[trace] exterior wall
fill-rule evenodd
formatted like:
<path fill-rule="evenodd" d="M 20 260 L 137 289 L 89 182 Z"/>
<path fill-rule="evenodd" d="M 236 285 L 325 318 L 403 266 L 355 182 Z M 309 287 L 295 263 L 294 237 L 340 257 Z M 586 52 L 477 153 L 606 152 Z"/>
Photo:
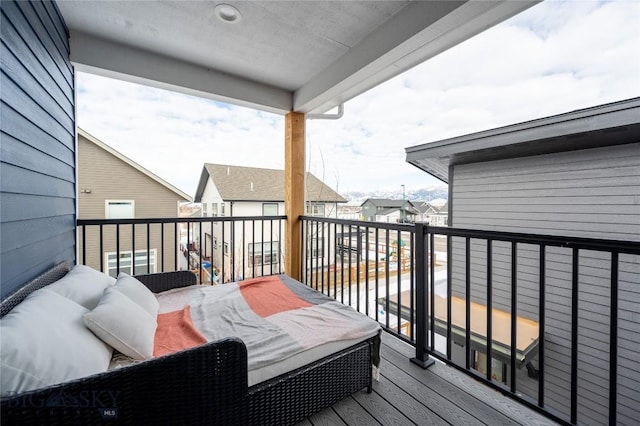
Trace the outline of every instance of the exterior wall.
<path fill-rule="evenodd" d="M 213 223 L 212 241 L 213 245 L 212 254 L 212 263 L 220 270 L 224 270 L 224 280 L 233 279 L 246 278 L 279 272 L 284 269 L 284 227 L 280 225 L 280 221 L 266 222 L 264 224 L 260 221 L 233 222 Z M 267 264 L 254 267 L 250 264 L 250 257 L 248 249 L 249 244 L 263 242 L 280 242 L 280 255 L 279 264 Z M 232 212 L 234 217 L 247 216 L 262 216 L 262 202 L 250 202 L 235 201 L 227 203 L 228 212 Z M 284 202 L 278 202 L 278 215 L 284 214 Z M 232 263 L 235 259 L 235 264 L 232 269 Z M 225 244 L 228 246 L 225 254 Z"/>
<path fill-rule="evenodd" d="M 106 219 L 105 204 L 106 200 L 134 200 L 134 214 L 136 218 L 178 218 L 178 206 L 180 201 L 187 201 L 171 190 L 83 137 L 78 136 L 78 185 L 80 194 L 78 196 L 78 216 L 82 219 Z M 149 229 L 150 241 L 147 240 L 147 225 L 135 225 L 135 234 L 132 225 L 120 225 L 120 251 L 133 251 L 134 245 L 136 251 L 156 250 L 156 267 L 149 272 L 171 271 L 178 269 L 175 253 L 180 239 L 173 225 L 150 224 Z M 100 236 L 98 227 L 88 227 L 86 237 L 79 235 L 80 260 L 85 264 L 99 270 L 106 271 L 105 253 L 116 252 L 116 226 L 103 226 L 103 247 L 100 251 Z M 87 238 L 85 251 L 82 238 Z M 160 226 L 165 226 L 162 232 Z"/>
<path fill-rule="evenodd" d="M 457 228 L 465 228 L 597 238 L 640 241 L 640 143 L 489 162 L 454 166 L 453 207 L 453 222 Z M 609 284 L 610 275 L 608 254 L 581 251 L 579 266 L 579 422 L 586 424 L 606 423 L 608 404 Z M 570 363 L 571 250 L 548 247 L 546 257 L 546 315 L 545 404 L 564 413 L 569 413 Z M 640 400 L 640 374 L 634 360 L 640 343 L 638 311 L 640 300 L 640 258 L 620 255 L 619 359 L 618 412 L 620 424 L 632 424 L 640 415 L 636 401 Z M 538 321 L 539 253 L 537 247 L 518 245 L 518 314 Z M 509 311 L 511 294 L 510 245 L 497 242 L 493 244 L 494 307 Z M 486 303 L 486 243 L 472 240 L 472 300 Z M 464 241 L 453 240 L 453 293 L 464 298 Z M 523 380 L 518 390 L 535 397 L 537 385 Z"/>
<path fill-rule="evenodd" d="M 375 220 L 375 218 L 377 210 L 377 206 L 375 206 L 372 202 L 368 201 L 366 201 L 362 206 L 361 214 L 364 220 L 368 221 Z"/>
<path fill-rule="evenodd" d="M 1 284 L 0 297 L 7 296 L 29 280 L 63 260 L 75 264 L 75 165 L 74 75 L 69 56 L 67 29 L 54 2 L 1 1 L 0 5 L 2 15 L 1 38 L 3 45 L 0 52 L 2 65 L 0 85 L 1 110 L 0 129 L 1 149 L 0 168 Z"/>

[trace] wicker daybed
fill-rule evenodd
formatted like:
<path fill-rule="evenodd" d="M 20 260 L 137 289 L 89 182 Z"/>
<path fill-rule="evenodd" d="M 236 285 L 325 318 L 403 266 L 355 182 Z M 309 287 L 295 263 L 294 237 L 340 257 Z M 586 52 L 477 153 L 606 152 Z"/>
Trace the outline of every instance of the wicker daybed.
<path fill-rule="evenodd" d="M 243 342 L 236 338 L 227 338 L 125 367 L 3 398 L 1 404 L 1 424 L 94 424 L 106 422 L 128 424 L 169 424 L 278 425 L 293 424 L 364 388 L 372 392 L 372 361 L 374 337 L 298 369 L 249 387 L 247 377 L 247 351 Z M 42 274 L 0 303 L 0 318 L 4 316 L 33 292 L 58 280 L 68 272 L 68 266 L 63 263 Z M 188 271 L 180 271 L 139 276 L 135 277 L 155 293 L 196 284 L 196 276 Z"/>

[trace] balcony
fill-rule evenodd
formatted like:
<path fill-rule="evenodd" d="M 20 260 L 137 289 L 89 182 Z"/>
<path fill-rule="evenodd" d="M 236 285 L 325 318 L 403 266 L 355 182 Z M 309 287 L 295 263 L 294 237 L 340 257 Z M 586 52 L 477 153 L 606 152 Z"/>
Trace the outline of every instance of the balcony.
<path fill-rule="evenodd" d="M 638 334 L 629 327 L 633 308 L 624 302 L 633 297 L 640 243 L 433 227 L 422 224 L 388 224 L 302 216 L 302 228 L 300 281 L 377 320 L 385 330 L 381 379 L 374 387 L 374 394 L 359 393 L 310 419 L 313 424 L 338 418 L 349 424 L 374 418 L 385 424 L 393 421 L 422 423 L 420 419 L 433 419 L 433 423 L 466 421 L 492 424 L 510 419 L 539 424 L 552 421 L 575 425 L 587 416 L 599 423 L 626 422 L 631 389 L 627 389 L 625 377 L 635 373 L 633 349 Z M 252 217 L 104 220 L 78 220 L 79 262 L 115 274 L 122 269 L 147 273 L 189 268 L 199 275 L 201 283 L 221 283 L 282 272 L 288 248 L 280 242 L 286 222 L 285 216 Z M 131 265 L 131 252 L 137 252 L 135 265 Z"/>

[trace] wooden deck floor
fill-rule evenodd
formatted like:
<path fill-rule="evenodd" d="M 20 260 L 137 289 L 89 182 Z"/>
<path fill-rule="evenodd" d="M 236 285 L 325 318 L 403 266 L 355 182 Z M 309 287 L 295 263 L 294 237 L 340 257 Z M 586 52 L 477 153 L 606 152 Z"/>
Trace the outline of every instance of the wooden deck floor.
<path fill-rule="evenodd" d="M 452 368 L 438 362 L 425 371 L 409 362 L 409 358 L 414 355 L 414 348 L 383 332 L 381 371 L 380 382 L 374 382 L 374 390 L 370 395 L 363 390 L 325 410 L 299 423 L 300 426 L 339 425 L 470 425 L 554 425 L 552 421 L 498 393 Z"/>

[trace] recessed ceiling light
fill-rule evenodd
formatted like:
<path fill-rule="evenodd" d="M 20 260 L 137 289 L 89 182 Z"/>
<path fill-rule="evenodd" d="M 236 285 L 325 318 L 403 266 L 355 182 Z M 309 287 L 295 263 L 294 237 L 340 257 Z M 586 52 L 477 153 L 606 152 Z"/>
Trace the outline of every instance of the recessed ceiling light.
<path fill-rule="evenodd" d="M 221 4 L 216 5 L 214 11 L 217 18 L 224 22 L 229 23 L 238 23 L 241 19 L 241 14 L 237 8 L 228 4 L 221 3 Z"/>

